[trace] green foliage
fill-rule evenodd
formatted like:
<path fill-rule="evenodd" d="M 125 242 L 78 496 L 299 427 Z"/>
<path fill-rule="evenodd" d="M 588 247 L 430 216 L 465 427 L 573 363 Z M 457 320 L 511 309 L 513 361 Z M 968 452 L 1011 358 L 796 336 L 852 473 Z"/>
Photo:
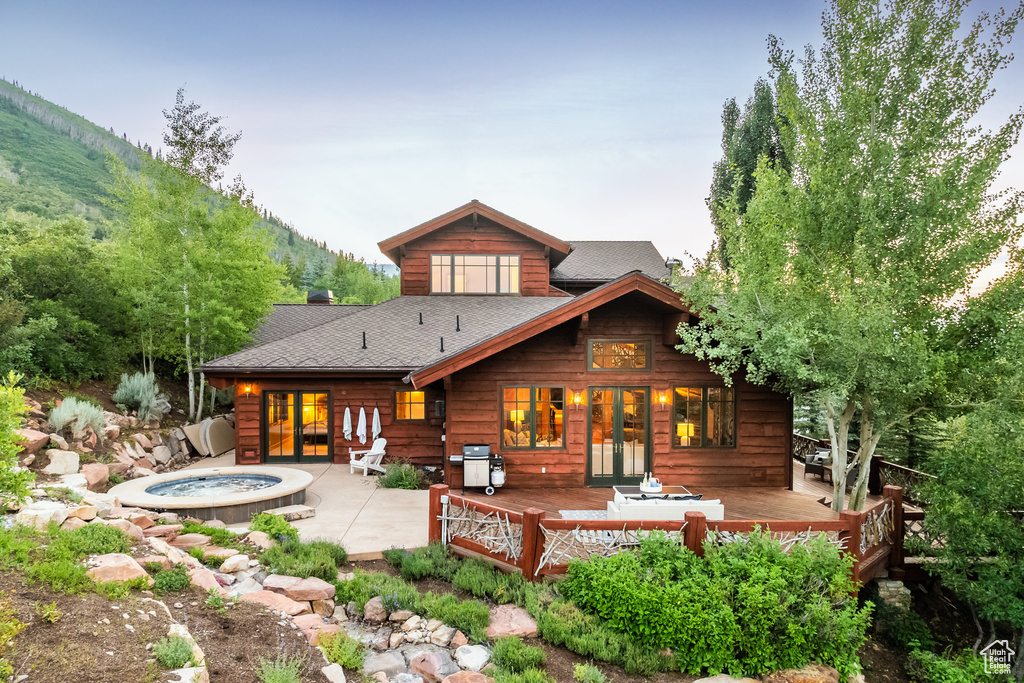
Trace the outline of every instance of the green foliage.
<path fill-rule="evenodd" d="M 954 656 L 939 655 L 926 651 L 914 650 L 910 653 L 906 666 L 907 673 L 915 683 L 978 683 L 985 681 L 998 680 L 998 678 L 987 674 L 984 669 L 984 660 L 968 649 Z"/>
<path fill-rule="evenodd" d="M 279 655 L 274 661 L 261 657 L 256 673 L 260 683 L 302 683 L 302 673 L 305 663 L 301 657 L 290 657 L 286 655 Z"/>
<path fill-rule="evenodd" d="M 36 613 L 42 623 L 53 624 L 60 620 L 63 614 L 57 607 L 55 601 L 49 604 L 45 604 L 37 600 L 34 605 Z"/>
<path fill-rule="evenodd" d="M 416 610 L 429 618 L 437 619 L 460 630 L 470 638 L 480 641 L 485 640 L 485 631 L 490 621 L 490 611 L 487 605 L 477 600 L 461 600 L 454 595 L 446 594 L 441 595 L 429 592 L 420 597 Z"/>
<path fill-rule="evenodd" d="M 433 577 L 445 580 L 477 597 L 486 597 L 498 604 L 514 603 L 528 608 L 531 597 L 536 602 L 536 592 L 539 588 L 530 584 L 519 574 L 505 574 L 486 561 L 474 558 L 461 560 L 452 555 L 444 545 L 434 543 L 414 550 L 394 549 L 384 552 L 385 559 L 399 570 L 403 578 L 411 580 Z"/>
<path fill-rule="evenodd" d="M 947 319 L 948 305 L 1000 251 L 1017 243 L 1023 226 L 1018 221 L 1024 198 L 1020 191 L 997 192 L 992 188 L 1001 165 L 1016 142 L 1024 117 L 1016 112 L 992 132 L 972 127 L 991 96 L 991 79 L 1013 56 L 1003 50 L 1016 28 L 1021 13 L 979 18 L 969 29 L 963 3 L 908 2 L 889 6 L 875 0 L 833 1 L 823 17 L 824 45 L 819 52 L 809 49 L 799 64 L 774 36 L 768 40 L 779 112 L 787 119 L 781 135 L 792 173 L 760 157 L 755 194 L 742 212 L 736 192 L 719 213 L 728 271 L 708 259 L 685 286 L 684 299 L 700 322 L 680 327 L 681 351 L 695 355 L 728 381 L 742 371 L 747 380 L 794 394 L 813 393 L 832 423 L 836 471 L 845 468 L 850 426 L 859 423 L 859 474 L 850 505 L 858 510 L 865 499 L 870 457 L 887 426 L 928 405 L 949 355 L 936 344 L 937 331 Z M 834 506 L 843 507 L 843 476 L 836 476 Z"/>
<path fill-rule="evenodd" d="M 12 649 L 15 637 L 27 626 L 18 619 L 17 611 L 10 605 L 10 601 L 5 593 L 0 592 L 0 680 L 13 679 L 14 672 L 13 667 L 8 658 Z"/>
<path fill-rule="evenodd" d="M 150 586 L 150 582 L 147 577 L 137 577 L 131 580 L 96 583 L 94 588 L 97 594 L 101 595 L 110 600 L 120 600 L 126 597 L 134 590 L 147 590 Z"/>
<path fill-rule="evenodd" d="M 513 636 L 499 638 L 494 642 L 492 650 L 492 660 L 500 669 L 517 673 L 521 673 L 531 668 L 541 668 L 546 662 L 546 653 L 539 647 L 525 645 L 520 638 Z"/>
<path fill-rule="evenodd" d="M 171 407 L 165 395 L 161 394 L 155 376 L 152 372 L 143 373 L 139 372 L 132 375 L 122 374 L 120 382 L 112 397 L 115 402 L 137 412 L 138 419 L 144 422 L 161 419 L 169 412 Z"/>
<path fill-rule="evenodd" d="M 308 542 L 285 540 L 270 548 L 261 555 L 261 561 L 268 566 L 271 572 L 304 578 L 312 576 L 328 581 L 336 581 L 339 567 L 347 561 L 347 553 L 342 546 L 323 540 Z"/>
<path fill-rule="evenodd" d="M 169 669 L 177 669 L 190 665 L 194 665 L 192 644 L 186 639 L 180 636 L 172 636 L 162 639 L 154 645 L 152 651 L 154 656 L 160 664 Z"/>
<path fill-rule="evenodd" d="M 264 512 L 253 516 L 250 526 L 251 530 L 264 532 L 272 539 L 282 542 L 287 540 L 298 541 L 298 530 L 290 524 L 281 516 Z"/>
<path fill-rule="evenodd" d="M 163 595 L 172 592 L 180 592 L 185 590 L 192 584 L 187 569 L 184 565 L 178 565 L 169 570 L 165 570 L 157 571 L 153 577 L 154 583 L 154 592 L 158 595 Z"/>
<path fill-rule="evenodd" d="M 186 520 L 181 522 L 183 526 L 182 534 L 194 533 L 198 533 L 206 535 L 210 537 L 212 544 L 225 548 L 232 548 L 243 552 L 246 548 L 239 540 L 240 534 L 225 528 L 208 526 L 201 523 Z"/>
<path fill-rule="evenodd" d="M 185 88 L 178 88 L 176 95 L 176 103 L 172 109 L 163 111 L 168 130 L 163 134 L 163 140 L 168 149 L 166 157 L 167 163 L 208 186 L 223 178 L 223 169 L 233 156 L 233 147 L 241 137 L 241 132 L 230 134 L 219 124 L 221 118 L 200 110 L 200 105 L 192 101 L 184 102 Z"/>
<path fill-rule="evenodd" d="M 321 635 L 320 646 L 329 662 L 338 664 L 347 669 L 361 670 L 366 655 L 366 648 L 359 642 L 353 639 L 343 632 Z"/>
<path fill-rule="evenodd" d="M 522 672 L 499 671 L 495 679 L 496 683 L 557 683 L 555 679 L 546 674 L 543 670 L 537 669 L 528 669 Z"/>
<path fill-rule="evenodd" d="M 383 552 L 384 558 L 401 573 L 402 577 L 408 580 L 418 580 L 429 577 L 435 577 L 450 581 L 462 563 L 450 553 L 447 547 L 436 542 L 423 547 L 410 551 L 403 549 L 390 549 Z"/>
<path fill-rule="evenodd" d="M 34 474 L 20 468 L 18 458 L 21 448 L 19 438 L 15 431 L 20 427 L 21 417 L 25 414 L 24 391 L 18 386 L 21 376 L 11 372 L 0 381 L 0 506 L 11 507 L 16 506 L 29 497 L 29 485 L 34 479 Z"/>
<path fill-rule="evenodd" d="M 591 664 L 586 664 L 578 663 L 574 665 L 573 672 L 574 679 L 580 683 L 607 683 L 607 678 L 597 667 Z"/>
<path fill-rule="evenodd" d="M 911 609 L 903 609 L 880 601 L 875 614 L 876 629 L 890 645 L 905 650 L 919 649 L 931 650 L 935 645 L 931 631 L 923 618 Z"/>
<path fill-rule="evenodd" d="M 383 488 L 413 490 L 418 490 L 426 487 L 426 475 L 410 463 L 397 461 L 389 463 L 385 466 L 385 472 L 377 478 L 377 488 Z"/>
<path fill-rule="evenodd" d="M 0 527 L 0 568 L 23 568 L 29 561 L 31 552 L 37 548 L 39 544 L 37 533 L 34 529 L 24 526 L 14 526 L 9 528 Z"/>
<path fill-rule="evenodd" d="M 330 289 L 334 294 L 336 302 L 342 304 L 376 304 L 398 296 L 400 292 L 400 278 L 396 276 L 387 276 L 382 271 L 369 266 L 362 260 L 357 261 L 350 255 L 342 255 L 337 258 L 331 271 L 313 280 L 313 289 Z M 295 285 L 297 289 L 310 289 L 304 285 L 303 278 L 307 274 L 295 266 L 293 270 L 298 271 L 299 276 Z M 301 267 L 309 271 L 308 264 Z"/>
<path fill-rule="evenodd" d="M 103 409 L 92 404 L 80 401 L 71 396 L 62 400 L 61 404 L 52 410 L 49 417 L 49 422 L 52 428 L 59 432 L 63 432 L 67 435 L 72 435 L 89 427 L 101 438 L 104 430 L 105 420 Z"/>
<path fill-rule="evenodd" d="M 128 553 L 131 545 L 131 539 L 118 528 L 99 524 L 91 524 L 69 531 L 60 531 L 55 534 L 46 552 L 49 557 L 66 557 L 78 559 L 91 555 L 96 555 L 112 553 Z"/>
<path fill-rule="evenodd" d="M 214 609 L 222 613 L 225 611 L 228 603 L 220 592 L 215 588 L 210 588 L 204 605 L 208 608 Z"/>
<path fill-rule="evenodd" d="M 25 574 L 28 579 L 46 584 L 54 591 L 70 594 L 80 594 L 93 587 L 94 583 L 86 574 L 87 568 L 74 560 L 64 557 L 52 559 L 46 559 L 26 565 Z"/>
<path fill-rule="evenodd" d="M 813 660 L 835 667 L 845 676 L 858 669 L 857 650 L 864 640 L 871 607 L 859 608 L 850 595 L 853 587 L 848 575 L 851 559 L 820 538 L 806 546 L 793 547 L 787 555 L 769 535 L 755 531 L 743 542 L 707 547 L 704 562 L 683 546 L 672 547 L 667 539 L 656 537 L 644 543 L 639 552 L 621 552 L 611 557 L 572 563 L 560 591 L 580 607 L 606 620 L 609 626 L 629 636 L 634 643 L 650 651 L 670 648 L 683 672 L 696 673 L 702 671 L 756 674 L 780 669 L 798 668 Z"/>

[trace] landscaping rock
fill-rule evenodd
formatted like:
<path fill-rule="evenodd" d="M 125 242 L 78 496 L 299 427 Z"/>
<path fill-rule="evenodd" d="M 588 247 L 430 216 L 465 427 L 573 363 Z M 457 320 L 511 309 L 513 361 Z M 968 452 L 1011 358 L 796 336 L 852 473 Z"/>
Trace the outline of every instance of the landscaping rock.
<path fill-rule="evenodd" d="M 150 439 L 146 435 L 139 433 L 137 433 L 132 435 L 133 440 L 146 452 L 150 452 L 153 450 L 154 446 Z"/>
<path fill-rule="evenodd" d="M 821 664 L 811 663 L 798 670 L 794 669 L 788 669 L 773 673 L 763 678 L 764 683 L 839 683 L 839 674 L 835 669 Z"/>
<path fill-rule="evenodd" d="M 109 463 L 107 466 L 109 475 L 112 476 L 116 475 L 121 476 L 125 474 L 130 467 L 130 465 L 123 462 L 118 461 L 113 463 Z"/>
<path fill-rule="evenodd" d="M 410 673 L 421 675 L 425 680 L 434 683 L 439 683 L 447 676 L 457 672 L 458 668 L 452 660 L 450 655 L 444 650 L 439 652 L 421 652 L 411 659 L 409 665 Z"/>
<path fill-rule="evenodd" d="M 305 505 L 292 505 L 264 511 L 267 513 L 281 516 L 288 522 L 314 517 L 315 515 L 315 509 Z"/>
<path fill-rule="evenodd" d="M 390 644 L 391 639 L 394 634 L 392 629 L 387 627 L 382 627 L 375 632 L 370 642 L 370 646 L 374 649 L 380 651 L 388 650 L 391 646 Z"/>
<path fill-rule="evenodd" d="M 208 670 L 204 667 L 185 667 L 170 671 L 167 675 L 178 678 L 172 678 L 168 683 L 209 683 L 209 677 Z"/>
<path fill-rule="evenodd" d="M 60 435 L 55 433 L 49 435 L 50 442 L 55 445 L 58 449 L 65 450 L 70 450 L 67 441 Z"/>
<path fill-rule="evenodd" d="M 195 547 L 199 547 L 203 548 L 210 545 L 210 537 L 206 535 L 198 533 L 191 533 L 178 536 L 169 542 L 171 545 L 183 551 L 188 551 Z"/>
<path fill-rule="evenodd" d="M 45 531 L 50 521 L 60 524 L 64 522 L 68 515 L 65 505 L 55 501 L 36 501 L 21 508 L 15 518 L 15 524 L 32 527 L 38 530 Z"/>
<path fill-rule="evenodd" d="M 143 530 L 153 527 L 155 523 L 151 516 L 147 514 L 136 513 L 128 515 L 128 520 Z"/>
<path fill-rule="evenodd" d="M 308 603 L 303 603 L 292 600 L 281 594 L 261 589 L 259 591 L 243 594 L 240 599 L 241 601 L 261 604 L 271 609 L 282 612 L 290 616 L 294 616 L 311 613 L 311 609 Z"/>
<path fill-rule="evenodd" d="M 34 429 L 16 429 L 15 433 L 22 448 L 22 453 L 33 454 L 38 453 L 50 440 L 50 435 Z"/>
<path fill-rule="evenodd" d="M 145 538 L 142 529 L 125 519 L 111 519 L 106 521 L 107 526 L 112 526 L 121 530 L 129 536 L 138 540 L 142 540 Z"/>
<path fill-rule="evenodd" d="M 136 469 L 154 470 L 157 464 L 148 457 L 142 457 L 135 461 L 134 465 Z"/>
<path fill-rule="evenodd" d="M 228 597 L 228 591 L 221 586 L 213 572 L 203 567 L 193 567 L 188 571 L 192 585 L 196 586 L 205 591 L 215 590 L 223 597 Z"/>
<path fill-rule="evenodd" d="M 421 676 L 409 673 L 402 673 L 393 678 L 391 683 L 424 683 L 424 679 Z"/>
<path fill-rule="evenodd" d="M 73 517 L 68 517 L 59 527 L 64 530 L 69 531 L 86 526 L 88 522 L 86 522 L 81 519 Z"/>
<path fill-rule="evenodd" d="M 228 592 L 233 596 L 240 596 L 261 591 L 262 587 L 260 583 L 251 577 L 249 577 L 233 586 Z"/>
<path fill-rule="evenodd" d="M 77 473 L 60 475 L 61 485 L 66 488 L 87 490 L 88 481 L 84 475 Z"/>
<path fill-rule="evenodd" d="M 399 647 L 404 641 L 405 637 L 405 633 L 400 631 L 398 632 L 392 633 L 389 639 L 388 647 L 392 649 Z"/>
<path fill-rule="evenodd" d="M 84 521 L 89 521 L 97 517 L 99 510 L 96 506 L 90 505 L 79 505 L 79 506 L 67 509 L 67 516 L 70 518 L 77 518 Z"/>
<path fill-rule="evenodd" d="M 117 500 L 115 496 L 109 493 L 93 492 L 88 492 L 84 495 L 82 503 L 97 507 L 98 511 L 97 516 L 103 518 L 107 517 L 117 504 Z"/>
<path fill-rule="evenodd" d="M 146 477 L 153 476 L 157 473 L 152 469 L 143 467 L 135 466 L 131 471 L 131 478 L 136 479 Z"/>
<path fill-rule="evenodd" d="M 36 455 L 30 454 L 22 459 L 20 462 L 23 467 L 27 468 L 34 463 L 36 459 Z"/>
<path fill-rule="evenodd" d="M 406 620 L 401 626 L 402 630 L 407 632 L 415 630 L 419 628 L 421 624 L 422 619 L 417 615 L 413 615 Z"/>
<path fill-rule="evenodd" d="M 155 563 L 160 565 L 163 570 L 170 570 L 173 566 L 173 564 L 169 558 L 164 555 L 149 555 L 138 558 L 137 562 L 144 567 L 149 563 Z"/>
<path fill-rule="evenodd" d="M 241 554 L 236 554 L 224 560 L 219 569 L 220 572 L 232 574 L 244 570 L 248 568 L 249 556 Z"/>
<path fill-rule="evenodd" d="M 364 661 L 362 672 L 367 675 L 372 675 L 378 673 L 382 673 L 389 678 L 396 676 L 400 673 L 406 673 L 406 665 L 405 658 L 401 655 L 394 651 L 389 651 L 368 656 Z"/>
<path fill-rule="evenodd" d="M 184 625 L 177 623 L 173 623 L 169 625 L 168 636 L 171 637 L 178 636 L 189 642 L 192 646 L 192 655 L 194 663 L 200 667 L 205 667 L 205 655 L 203 651 L 199 646 L 192 635 Z"/>
<path fill-rule="evenodd" d="M 336 633 L 341 631 L 341 627 L 336 624 L 331 624 L 327 623 L 317 615 L 313 614 L 306 614 L 293 617 L 293 622 L 302 630 L 310 645 L 315 646 L 319 644 L 319 639 L 322 635 L 330 633 Z"/>
<path fill-rule="evenodd" d="M 430 642 L 435 645 L 443 647 L 448 647 L 452 640 L 455 633 L 455 629 L 451 627 L 442 624 L 433 630 L 430 635 Z"/>
<path fill-rule="evenodd" d="M 464 645 L 456 649 L 455 654 L 455 658 L 459 666 L 463 669 L 479 672 L 486 666 L 490 659 L 490 654 L 488 650 L 482 646 L 478 645 Z"/>
<path fill-rule="evenodd" d="M 120 426 L 112 424 L 107 424 L 103 431 L 104 438 L 109 441 L 117 440 L 120 436 Z"/>
<path fill-rule="evenodd" d="M 151 455 L 157 464 L 167 464 L 171 458 L 171 450 L 166 446 L 159 445 L 161 446 L 154 446 Z"/>
<path fill-rule="evenodd" d="M 314 613 L 326 618 L 332 618 L 336 607 L 334 599 L 325 599 L 323 600 L 314 600 L 310 601 Z"/>
<path fill-rule="evenodd" d="M 490 624 L 485 631 L 486 636 L 490 639 L 511 635 L 522 637 L 537 637 L 537 624 L 522 607 L 511 605 L 500 605 L 492 608 L 490 615 Z"/>
<path fill-rule="evenodd" d="M 470 671 L 461 671 L 444 678 L 442 683 L 495 683 L 494 679 L 484 674 Z"/>
<path fill-rule="evenodd" d="M 183 525 L 179 524 L 164 524 L 142 529 L 146 538 L 157 537 L 165 537 L 169 536 L 173 537 L 178 535 L 183 529 Z"/>
<path fill-rule="evenodd" d="M 268 549 L 274 545 L 274 541 L 264 532 L 260 531 L 251 531 L 245 538 L 246 542 L 259 548 L 264 550 Z"/>
<path fill-rule="evenodd" d="M 394 622 L 404 622 L 413 616 L 413 612 L 409 610 L 398 610 L 391 613 L 387 620 Z"/>
<path fill-rule="evenodd" d="M 379 595 L 366 602 L 364 606 L 364 619 L 369 622 L 381 623 L 387 619 L 388 614 L 383 605 L 383 601 Z"/>
<path fill-rule="evenodd" d="M 333 599 L 336 590 L 334 585 L 315 577 L 311 577 L 303 579 L 280 575 L 270 575 L 263 583 L 265 589 L 281 593 L 294 600 L 305 601 Z"/>
<path fill-rule="evenodd" d="M 212 545 L 203 548 L 204 552 L 204 555 L 223 560 L 239 554 L 239 551 L 234 549 L 221 547 Z"/>
<path fill-rule="evenodd" d="M 81 474 L 86 478 L 86 487 L 91 491 L 100 491 L 105 487 L 109 480 L 109 470 L 106 464 L 98 463 L 90 463 L 81 466 Z"/>
<path fill-rule="evenodd" d="M 89 563 L 93 566 L 85 573 L 98 583 L 121 582 L 144 577 L 148 579 L 148 575 L 144 568 L 132 557 L 123 553 L 110 553 L 94 557 Z"/>
<path fill-rule="evenodd" d="M 338 663 L 333 663 L 326 666 L 320 670 L 329 683 L 346 683 L 346 679 L 343 668 Z"/>
<path fill-rule="evenodd" d="M 68 450 L 50 449 L 45 452 L 49 459 L 49 464 L 43 470 L 44 473 L 56 476 L 60 475 L 77 473 L 80 465 L 78 453 Z"/>
<path fill-rule="evenodd" d="M 460 647 L 468 644 L 468 639 L 460 630 L 456 630 L 456 631 L 449 644 L 450 648 L 456 649 Z"/>

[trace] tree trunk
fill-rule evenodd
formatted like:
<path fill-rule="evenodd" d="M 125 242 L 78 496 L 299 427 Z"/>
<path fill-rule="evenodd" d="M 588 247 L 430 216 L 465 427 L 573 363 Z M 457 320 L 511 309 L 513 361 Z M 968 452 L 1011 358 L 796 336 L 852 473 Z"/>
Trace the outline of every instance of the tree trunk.
<path fill-rule="evenodd" d="M 843 511 L 845 504 L 845 482 L 848 469 L 848 443 L 849 429 L 856 407 L 852 397 L 847 397 L 843 412 L 837 415 L 833 403 L 834 397 L 827 396 L 823 399 L 826 412 L 831 445 L 832 459 L 833 496 L 832 509 L 837 512 Z"/>
<path fill-rule="evenodd" d="M 870 475 L 870 463 L 881 435 L 881 430 L 875 432 L 874 427 L 874 406 L 873 397 L 865 396 L 862 401 L 860 442 L 855 462 L 860 465 L 858 476 L 850 496 L 850 509 L 858 511 L 862 509 L 866 500 L 868 480 Z"/>
<path fill-rule="evenodd" d="M 1011 668 L 1011 677 L 1016 681 L 1024 681 L 1024 629 L 1022 629 L 1016 640 L 1016 653 L 1014 662 Z"/>

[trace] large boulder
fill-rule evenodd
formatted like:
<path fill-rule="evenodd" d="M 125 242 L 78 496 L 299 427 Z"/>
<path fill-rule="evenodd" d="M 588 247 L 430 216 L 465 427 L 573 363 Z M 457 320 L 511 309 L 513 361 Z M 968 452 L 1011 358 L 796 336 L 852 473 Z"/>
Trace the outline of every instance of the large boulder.
<path fill-rule="evenodd" d="M 364 619 L 369 622 L 380 623 L 386 621 L 388 617 L 387 611 L 384 607 L 382 597 L 376 596 L 365 603 L 364 608 Z"/>
<path fill-rule="evenodd" d="M 538 633 L 536 623 L 523 608 L 508 604 L 492 607 L 490 615 L 490 624 L 485 631 L 486 636 L 491 639 L 512 635 L 522 637 L 536 637 Z"/>
<path fill-rule="evenodd" d="M 406 662 L 404 657 L 397 652 L 389 650 L 378 654 L 374 654 L 366 657 L 363 664 L 362 671 L 365 675 L 371 676 L 377 673 L 382 673 L 389 678 L 393 678 L 399 674 L 406 672 Z"/>
<path fill-rule="evenodd" d="M 409 662 L 409 673 L 418 674 L 431 683 L 439 683 L 447 676 L 455 673 L 459 670 L 446 650 L 437 652 L 421 652 L 413 657 Z"/>
<path fill-rule="evenodd" d="M 24 453 L 31 454 L 37 454 L 50 440 L 50 435 L 37 430 L 27 429 L 19 429 L 15 430 L 18 442 L 22 447 Z"/>
<path fill-rule="evenodd" d="M 301 601 L 324 600 L 333 598 L 336 590 L 334 585 L 315 577 L 304 578 L 304 579 L 282 575 L 270 575 L 263 583 L 264 589 L 278 592 L 294 600 Z"/>
<path fill-rule="evenodd" d="M 189 551 L 194 547 L 198 547 L 202 548 L 210 545 L 210 537 L 206 535 L 198 533 L 189 533 L 178 536 L 169 542 L 171 545 L 183 551 Z"/>
<path fill-rule="evenodd" d="M 470 671 L 461 671 L 444 678 L 442 683 L 495 683 L 494 679 L 484 674 Z"/>
<path fill-rule="evenodd" d="M 220 573 L 227 573 L 231 574 L 248 569 L 249 558 L 247 555 L 241 554 L 236 554 L 224 560 L 219 569 Z"/>
<path fill-rule="evenodd" d="M 84 495 L 82 503 L 94 506 L 98 508 L 98 516 L 106 518 L 117 504 L 117 498 L 113 494 L 97 492 L 88 492 Z"/>
<path fill-rule="evenodd" d="M 823 664 L 811 663 L 799 669 L 790 669 L 779 671 L 763 677 L 764 683 L 839 683 L 839 673 L 834 669 Z"/>
<path fill-rule="evenodd" d="M 170 460 L 172 455 L 171 450 L 166 446 L 160 445 L 154 447 L 150 456 L 159 464 L 167 464 Z"/>
<path fill-rule="evenodd" d="M 479 672 L 485 667 L 490 660 L 490 654 L 487 649 L 479 645 L 464 645 L 455 650 L 455 659 L 460 667 L 463 669 Z"/>
<path fill-rule="evenodd" d="M 61 524 L 66 520 L 68 513 L 64 504 L 54 501 L 38 501 L 22 507 L 15 518 L 15 524 L 32 527 L 38 530 L 46 530 L 50 521 Z"/>
<path fill-rule="evenodd" d="M 241 595 L 240 601 L 251 602 L 263 605 L 270 609 L 285 613 L 290 616 L 294 616 L 311 613 L 311 609 L 308 603 L 302 603 L 292 600 L 281 594 L 265 590 L 261 590 Z"/>
<path fill-rule="evenodd" d="M 49 459 L 49 464 L 43 470 L 43 472 L 54 476 L 77 473 L 80 467 L 79 454 L 72 451 L 56 449 L 50 449 L 45 452 Z"/>
<path fill-rule="evenodd" d="M 127 520 L 125 519 L 111 519 L 104 522 L 109 526 L 117 528 L 132 538 L 140 541 L 144 539 L 145 537 L 141 529 Z"/>
<path fill-rule="evenodd" d="M 228 591 L 221 586 L 213 572 L 203 567 L 193 567 L 188 573 L 192 584 L 207 592 L 213 590 L 220 594 L 223 597 L 228 597 Z"/>
<path fill-rule="evenodd" d="M 134 559 L 129 555 L 121 553 L 110 553 L 94 557 L 90 563 L 92 567 L 87 571 L 87 575 L 98 583 L 117 582 L 122 582 L 144 577 L 148 579 L 148 575 L 144 568 Z"/>
<path fill-rule="evenodd" d="M 80 474 L 84 475 L 87 483 L 87 488 L 92 491 L 99 491 L 109 482 L 109 470 L 107 465 L 100 463 L 89 463 L 82 466 Z"/>

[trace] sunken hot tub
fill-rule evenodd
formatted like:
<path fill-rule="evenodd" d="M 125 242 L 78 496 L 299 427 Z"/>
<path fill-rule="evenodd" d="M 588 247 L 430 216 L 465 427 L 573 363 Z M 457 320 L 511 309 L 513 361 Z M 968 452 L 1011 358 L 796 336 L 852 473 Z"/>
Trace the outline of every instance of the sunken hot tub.
<path fill-rule="evenodd" d="M 305 502 L 305 491 L 314 478 L 305 471 L 283 467 L 235 466 L 187 470 L 130 480 L 114 486 L 108 492 L 116 496 L 122 506 L 143 508 L 158 511 L 167 511 L 204 520 L 218 519 L 226 524 L 247 523 L 253 515 L 266 510 Z"/>

